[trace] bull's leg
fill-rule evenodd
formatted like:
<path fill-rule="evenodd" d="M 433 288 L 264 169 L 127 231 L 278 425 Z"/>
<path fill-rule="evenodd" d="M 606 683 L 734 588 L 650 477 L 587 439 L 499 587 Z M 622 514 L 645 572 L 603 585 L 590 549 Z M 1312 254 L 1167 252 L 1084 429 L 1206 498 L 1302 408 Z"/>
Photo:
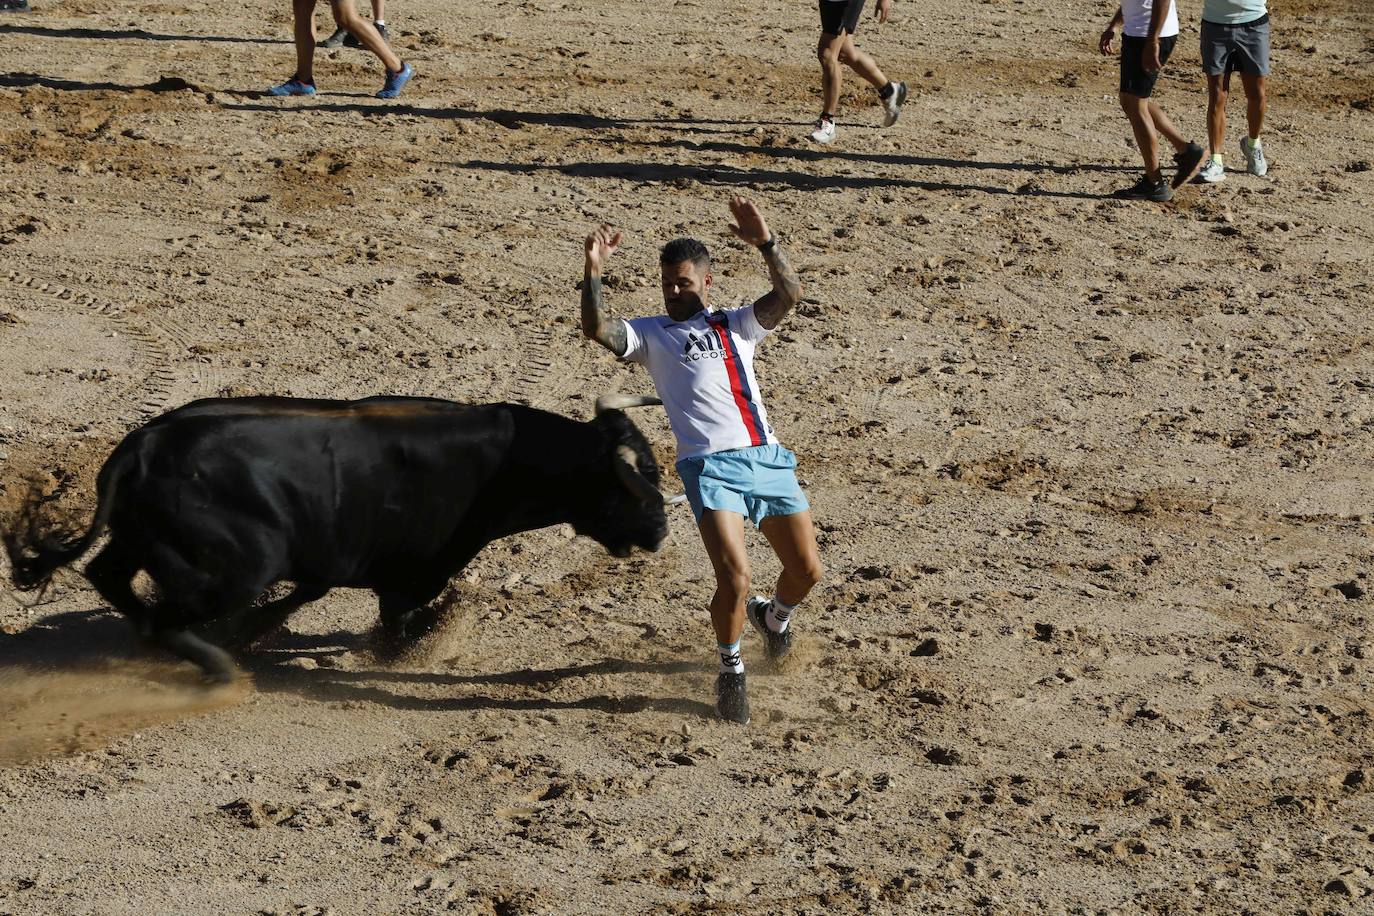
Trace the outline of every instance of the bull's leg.
<path fill-rule="evenodd" d="M 173 546 L 164 544 L 151 549 L 146 568 L 164 597 L 153 610 L 152 642 L 157 645 L 201 667 L 211 681 L 223 683 L 233 680 L 240 672 L 228 652 L 191 630 L 200 622 L 208 622 L 244 609 L 265 589 L 270 580 L 263 571 L 254 575 L 253 564 L 242 559 L 236 562 L 220 557 L 220 571 L 198 568 L 179 552 L 188 545 Z M 232 576 L 224 571 L 233 569 Z"/>
<path fill-rule="evenodd" d="M 329 592 L 328 587 L 298 583 L 290 594 L 261 606 L 251 606 L 224 615 L 196 629 L 201 635 L 213 642 L 236 649 L 244 649 L 281 627 L 295 610 L 305 604 L 317 600 Z"/>
<path fill-rule="evenodd" d="M 132 591 L 132 581 L 139 568 L 138 563 L 122 550 L 114 538 L 108 543 L 87 566 L 84 574 L 106 602 L 127 618 L 144 639 L 150 635 L 152 620 L 149 607 Z"/>
<path fill-rule="evenodd" d="M 432 631 L 440 615 L 440 609 L 433 607 L 432 603 L 442 592 L 446 582 L 422 589 L 408 588 L 403 590 L 378 589 L 379 611 L 383 632 L 387 643 L 394 648 L 399 649 Z"/>
<path fill-rule="evenodd" d="M 157 645 L 199 666 L 211 682 L 223 684 L 232 682 L 240 673 L 232 657 L 223 649 L 210 643 L 186 629 L 157 628 L 152 638 Z"/>

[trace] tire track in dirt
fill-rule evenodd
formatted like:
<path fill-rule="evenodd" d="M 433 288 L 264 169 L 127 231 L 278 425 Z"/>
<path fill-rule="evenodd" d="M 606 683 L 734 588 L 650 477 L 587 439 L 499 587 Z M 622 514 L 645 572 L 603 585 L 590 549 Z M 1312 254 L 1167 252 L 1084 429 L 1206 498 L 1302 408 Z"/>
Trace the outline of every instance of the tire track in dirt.
<path fill-rule="evenodd" d="M 171 357 L 160 336 L 128 320 L 123 304 L 102 300 L 88 293 L 78 291 L 56 282 L 12 270 L 0 277 L 11 284 L 62 302 L 81 306 L 88 312 L 102 317 L 134 343 L 135 350 L 149 367 L 147 378 L 142 382 L 125 387 L 114 401 L 120 404 L 134 403 L 133 407 L 120 407 L 118 415 L 120 420 L 130 426 L 145 422 L 162 411 L 170 397 L 176 374 L 171 367 Z"/>

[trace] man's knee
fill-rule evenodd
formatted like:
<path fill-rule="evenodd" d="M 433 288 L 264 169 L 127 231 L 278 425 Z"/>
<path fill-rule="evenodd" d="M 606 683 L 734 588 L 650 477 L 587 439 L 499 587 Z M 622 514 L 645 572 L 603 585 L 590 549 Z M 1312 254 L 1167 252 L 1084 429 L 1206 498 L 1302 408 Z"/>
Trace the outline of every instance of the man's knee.
<path fill-rule="evenodd" d="M 748 595 L 751 587 L 751 575 L 749 569 L 728 569 L 717 572 L 716 578 L 718 590 L 733 600 L 738 600 Z"/>

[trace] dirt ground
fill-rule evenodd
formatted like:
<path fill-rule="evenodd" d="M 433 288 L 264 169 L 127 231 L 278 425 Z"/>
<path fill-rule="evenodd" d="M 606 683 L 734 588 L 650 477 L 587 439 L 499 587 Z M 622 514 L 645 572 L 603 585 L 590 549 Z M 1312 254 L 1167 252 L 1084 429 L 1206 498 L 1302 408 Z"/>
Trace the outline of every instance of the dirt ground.
<path fill-rule="evenodd" d="M 1244 103 L 1233 97 L 1224 184 L 1186 189 L 1168 206 L 1106 199 L 1139 169 L 1115 96 L 1116 64 L 1095 54 L 1107 4 L 956 0 L 896 4 L 893 22 L 858 37 L 913 94 L 900 124 L 883 132 L 871 93 L 848 80 L 836 145 L 820 150 L 802 139 L 819 104 L 811 4 L 709 0 L 395 0 L 387 11 L 396 46 L 420 73 L 396 104 L 373 100 L 381 69 L 360 50 L 320 52 L 314 99 L 262 98 L 292 68 L 288 4 L 34 0 L 37 12 L 0 18 L 0 498 L 11 508 L 35 472 L 77 515 L 91 510 L 94 472 L 119 436 L 158 412 L 201 396 L 425 394 L 474 401 L 514 400 L 584 418 L 596 393 L 651 390 L 649 378 L 580 338 L 576 323 L 582 235 L 602 219 L 628 233 L 608 280 L 610 302 L 627 316 L 658 310 L 656 246 L 686 232 L 712 243 L 726 304 L 765 292 L 764 266 L 727 233 L 727 195 L 754 195 L 802 273 L 806 300 L 758 356 L 764 396 L 813 502 L 829 577 L 799 614 L 796 657 L 772 672 L 745 636 L 755 721 L 743 729 L 713 719 L 709 569 L 686 506 L 674 509 L 666 549 L 621 560 L 559 528 L 495 543 L 455 583 L 448 624 L 399 666 L 373 658 L 371 594 L 333 592 L 242 661 L 250 679 L 230 689 L 203 689 L 190 667 L 147 653 L 74 572 L 43 599 L 0 591 L 0 913 L 1071 912 L 1350 913 L 1374 910 L 1374 598 L 1374 296 L 1374 11 L 1362 0 L 1276 0 L 1268 178 L 1236 172 Z M 1186 132 L 1202 136 L 1204 103 L 1194 2 L 1158 97 Z M 661 413 L 635 414 L 668 464 L 673 443 Z M 750 535 L 761 592 L 778 570 L 761 537 Z"/>

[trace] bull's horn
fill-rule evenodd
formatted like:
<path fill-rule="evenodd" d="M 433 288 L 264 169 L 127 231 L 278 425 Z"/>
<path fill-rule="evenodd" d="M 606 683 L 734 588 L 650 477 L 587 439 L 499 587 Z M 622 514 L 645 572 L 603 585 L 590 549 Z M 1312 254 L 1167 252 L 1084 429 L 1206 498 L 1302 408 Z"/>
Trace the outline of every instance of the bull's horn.
<path fill-rule="evenodd" d="M 659 398 L 618 393 L 599 396 L 594 407 L 597 415 L 609 410 L 619 410 L 629 408 L 645 406 L 658 406 L 663 403 Z"/>
<path fill-rule="evenodd" d="M 680 493 L 671 497 L 665 497 L 664 502 L 665 506 L 673 506 L 687 501 L 687 497 L 685 493 Z"/>
<path fill-rule="evenodd" d="M 645 503 L 661 502 L 664 498 L 659 490 L 637 470 L 637 457 L 634 451 L 627 446 L 622 445 L 617 448 L 613 463 L 618 477 L 630 492 Z"/>

